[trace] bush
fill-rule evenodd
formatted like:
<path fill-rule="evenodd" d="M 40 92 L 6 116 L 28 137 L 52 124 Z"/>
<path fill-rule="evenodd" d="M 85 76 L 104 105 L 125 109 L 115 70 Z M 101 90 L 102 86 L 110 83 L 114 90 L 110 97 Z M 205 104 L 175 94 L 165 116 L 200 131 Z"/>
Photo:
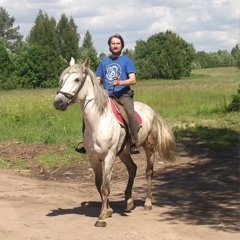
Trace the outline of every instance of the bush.
<path fill-rule="evenodd" d="M 237 90 L 237 94 L 233 95 L 233 96 L 231 103 L 227 106 L 226 104 L 225 107 L 225 111 L 228 112 L 236 112 L 240 111 L 240 84 Z"/>

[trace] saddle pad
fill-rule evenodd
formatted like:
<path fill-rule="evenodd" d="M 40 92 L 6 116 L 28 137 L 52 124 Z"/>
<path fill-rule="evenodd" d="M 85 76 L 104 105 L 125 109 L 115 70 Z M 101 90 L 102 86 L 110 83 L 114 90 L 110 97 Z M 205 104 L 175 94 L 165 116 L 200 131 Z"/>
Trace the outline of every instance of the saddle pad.
<path fill-rule="evenodd" d="M 111 106 L 113 112 L 117 120 L 120 124 L 121 125 L 124 127 L 124 122 L 122 117 L 118 108 L 114 102 L 115 101 L 111 98 L 109 98 L 109 99 Z M 135 115 L 137 119 L 140 126 L 142 126 L 142 119 L 140 115 L 135 111 Z"/>

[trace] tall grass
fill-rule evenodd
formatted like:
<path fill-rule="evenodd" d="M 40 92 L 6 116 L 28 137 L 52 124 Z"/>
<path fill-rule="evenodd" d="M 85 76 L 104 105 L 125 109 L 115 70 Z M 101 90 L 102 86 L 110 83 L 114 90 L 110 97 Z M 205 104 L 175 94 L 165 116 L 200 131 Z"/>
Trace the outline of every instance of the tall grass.
<path fill-rule="evenodd" d="M 81 139 L 81 123 L 82 121 L 80 107 L 76 105 L 74 105 L 65 112 L 59 112 L 54 109 L 53 102 L 56 90 L 52 89 L 42 90 L 23 90 L 4 92 L 0 92 L 0 103 L 1 101 L 0 110 L 0 141 L 17 141 L 27 143 L 35 143 L 56 144 L 73 142 Z"/>
<path fill-rule="evenodd" d="M 206 69 L 194 70 L 192 74 L 189 78 L 178 80 L 151 80 L 138 82 L 138 86 L 135 87 L 136 93 L 135 100 L 142 101 L 148 104 L 158 112 L 168 119 L 173 124 L 178 122 L 189 123 L 202 123 L 208 120 L 208 124 L 212 123 L 215 125 L 221 126 L 230 125 L 237 130 L 240 130 L 239 121 L 239 113 L 224 114 L 224 104 L 231 101 L 232 97 L 236 93 L 240 78 L 240 72 L 233 68 L 220 68 L 216 69 Z"/>
<path fill-rule="evenodd" d="M 134 86 L 135 94 L 135 100 L 144 102 L 149 105 L 167 119 L 174 125 L 181 123 L 188 124 L 212 125 L 220 127 L 228 127 L 240 132 L 239 113 L 232 113 L 226 114 L 222 112 L 224 101 L 230 101 L 232 96 L 236 91 L 239 81 L 239 72 L 234 68 L 219 68 L 217 69 L 210 69 L 194 70 L 192 76 L 188 78 L 179 80 L 138 80 L 138 84 Z M 82 138 L 81 125 L 82 127 L 82 114 L 78 103 L 72 106 L 64 112 L 56 111 L 53 106 L 53 101 L 56 89 L 40 89 L 36 90 L 26 90 L 6 91 L 0 92 L 0 142 L 21 142 L 29 144 L 34 143 L 59 144 L 76 145 Z"/>

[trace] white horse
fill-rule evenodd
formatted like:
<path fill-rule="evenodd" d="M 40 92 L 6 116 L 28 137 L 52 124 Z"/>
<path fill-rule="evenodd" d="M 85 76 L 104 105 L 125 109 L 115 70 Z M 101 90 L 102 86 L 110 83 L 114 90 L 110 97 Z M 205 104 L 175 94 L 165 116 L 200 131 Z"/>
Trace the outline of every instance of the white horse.
<path fill-rule="evenodd" d="M 83 64 L 75 64 L 75 60 L 71 58 L 70 66 L 63 71 L 60 78 L 60 82 L 61 88 L 58 92 L 54 100 L 54 105 L 57 110 L 65 111 L 67 107 L 76 102 L 80 103 L 81 108 L 86 126 L 84 134 L 83 144 L 89 156 L 90 162 L 95 174 L 95 185 L 101 197 L 102 205 L 99 217 L 94 226 L 102 227 L 106 226 L 106 218 L 111 216 L 113 212 L 109 205 L 110 183 L 115 159 L 117 154 L 126 167 L 129 175 L 127 186 L 125 192 L 125 202 L 127 211 L 131 210 L 134 206 L 132 198 L 132 188 L 136 174 L 137 166 L 133 161 L 129 151 L 130 143 L 125 141 L 126 132 L 125 128 L 121 126 L 115 117 L 112 111 L 107 94 L 97 81 L 94 73 L 89 68 L 91 62 L 88 57 Z M 144 206 L 145 210 L 152 210 L 152 202 L 151 183 L 153 175 L 153 167 L 156 150 L 159 156 L 167 160 L 174 160 L 175 140 L 170 126 L 167 121 L 146 104 L 139 102 L 134 102 L 135 110 L 142 117 L 142 126 L 139 132 L 139 143 L 145 151 L 147 161 L 146 165 L 147 193 Z"/>

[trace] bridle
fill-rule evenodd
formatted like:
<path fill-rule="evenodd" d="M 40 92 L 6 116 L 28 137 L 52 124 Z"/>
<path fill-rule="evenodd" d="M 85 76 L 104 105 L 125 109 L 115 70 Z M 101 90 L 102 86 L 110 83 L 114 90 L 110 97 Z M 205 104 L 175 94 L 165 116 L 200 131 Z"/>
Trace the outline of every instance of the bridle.
<path fill-rule="evenodd" d="M 66 82 L 67 82 L 67 80 L 62 84 L 61 89 L 56 92 L 58 94 L 60 93 L 66 97 L 69 101 L 67 103 L 68 105 L 74 102 L 74 100 L 76 96 L 79 92 L 83 86 L 88 75 L 88 74 L 87 70 L 85 73 L 85 77 L 81 82 L 79 86 L 78 86 L 74 92 L 74 94 L 72 94 L 67 92 L 61 91 L 61 90 Z"/>

